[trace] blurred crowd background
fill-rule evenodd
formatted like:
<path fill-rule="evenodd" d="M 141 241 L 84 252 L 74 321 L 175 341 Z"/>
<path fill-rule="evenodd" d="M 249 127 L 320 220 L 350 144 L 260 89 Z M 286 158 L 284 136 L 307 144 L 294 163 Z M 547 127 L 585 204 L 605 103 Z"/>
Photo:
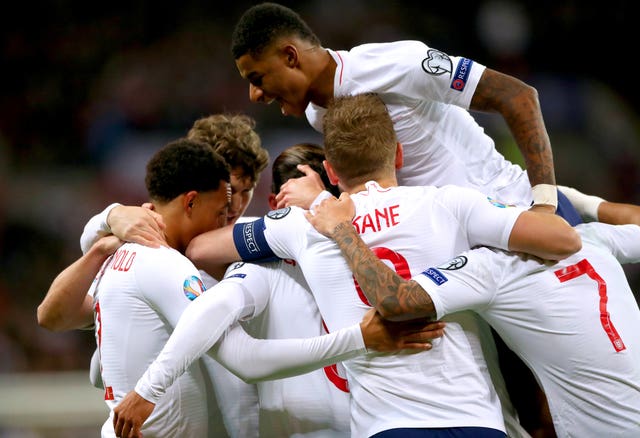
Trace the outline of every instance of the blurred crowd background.
<path fill-rule="evenodd" d="M 195 118 L 222 111 L 247 113 L 256 119 L 258 130 L 273 159 L 283 148 L 301 141 L 322 141 L 303 119 L 284 118 L 277 108 L 249 103 L 247 83 L 239 77 L 229 50 L 231 28 L 244 10 L 255 2 L 210 0 L 99 2 L 54 0 L 14 3 L 0 14 L 0 307 L 0 374 L 87 369 L 94 343 L 93 332 L 53 334 L 37 327 L 35 310 L 55 275 L 80 255 L 79 238 L 86 220 L 112 202 L 138 204 L 145 201 L 144 168 L 147 158 L 163 144 L 185 134 Z M 450 54 L 466 56 L 495 69 L 517 76 L 537 88 L 554 152 L 557 182 L 613 201 L 640 203 L 640 107 L 637 81 L 635 20 L 630 1 L 614 0 L 592 3 L 567 0 L 446 2 L 369 0 L 282 1 L 298 11 L 328 48 L 345 49 L 363 43 L 415 38 Z M 495 139 L 499 149 L 514 162 L 522 161 L 503 120 L 493 115 L 477 115 L 484 127 Z M 264 213 L 270 181 L 268 168 L 258 186 L 249 214 Z M 630 282 L 640 292 L 640 270 L 626 267 Z"/>

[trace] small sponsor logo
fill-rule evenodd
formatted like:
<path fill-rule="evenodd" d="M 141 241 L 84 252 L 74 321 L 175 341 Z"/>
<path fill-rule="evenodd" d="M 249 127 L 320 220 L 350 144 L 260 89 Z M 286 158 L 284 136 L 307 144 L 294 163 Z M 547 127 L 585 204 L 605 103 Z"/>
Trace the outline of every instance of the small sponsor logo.
<path fill-rule="evenodd" d="M 427 270 L 423 271 L 422 275 L 423 275 L 430 279 L 437 285 L 441 285 L 446 282 L 448 281 L 448 280 L 444 274 L 443 274 L 435 268 L 428 268 Z"/>
<path fill-rule="evenodd" d="M 439 75 L 448 74 L 450 76 L 453 69 L 451 59 L 444 53 L 440 51 L 432 49 L 428 49 L 427 56 L 422 62 L 422 67 L 425 72 L 429 74 L 439 76 Z"/>
<path fill-rule="evenodd" d="M 450 88 L 459 91 L 463 91 L 465 87 L 468 80 L 473 62 L 472 60 L 465 58 L 461 58 L 457 66 L 456 71 L 453 77 Z"/>
<path fill-rule="evenodd" d="M 438 269 L 445 270 L 455 270 L 460 269 L 464 266 L 466 265 L 468 260 L 466 256 L 458 256 L 444 264 L 438 266 Z"/>
<path fill-rule="evenodd" d="M 228 271 L 232 271 L 241 268 L 243 265 L 244 267 L 245 262 L 234 262 L 229 266 Z"/>
<path fill-rule="evenodd" d="M 225 279 L 234 278 L 238 278 L 242 279 L 246 278 L 246 274 L 244 273 L 234 273 L 236 274 L 231 274 L 224 278 L 227 278 Z"/>
<path fill-rule="evenodd" d="M 281 209 L 269 211 L 266 216 L 271 219 L 272 219 L 276 220 L 281 219 L 288 215 L 291 210 L 291 208 L 290 207 L 286 207 Z"/>
<path fill-rule="evenodd" d="M 198 276 L 192 276 L 184 280 L 183 287 L 183 291 L 185 295 L 189 300 L 193 301 L 205 291 L 204 285 L 202 281 Z"/>

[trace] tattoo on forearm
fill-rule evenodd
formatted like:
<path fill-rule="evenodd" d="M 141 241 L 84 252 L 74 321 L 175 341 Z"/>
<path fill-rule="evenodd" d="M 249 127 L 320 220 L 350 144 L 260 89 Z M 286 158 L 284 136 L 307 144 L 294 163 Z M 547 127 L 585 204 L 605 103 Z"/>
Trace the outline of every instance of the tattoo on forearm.
<path fill-rule="evenodd" d="M 376 257 L 359 237 L 351 224 L 346 222 L 337 226 L 334 231 L 333 236 L 362 290 L 371 305 L 375 307 L 384 315 L 395 316 L 403 315 L 400 319 L 410 319 L 420 317 L 434 317 L 435 313 L 432 301 L 429 296 L 416 282 L 405 280 Z"/>
<path fill-rule="evenodd" d="M 472 99 L 471 109 L 479 111 L 498 112 L 503 116 L 520 150 L 525 161 L 525 166 L 532 185 L 542 183 L 555 184 L 555 176 L 552 150 L 535 89 L 512 77 L 487 69 L 483 74 L 481 81 Z"/>

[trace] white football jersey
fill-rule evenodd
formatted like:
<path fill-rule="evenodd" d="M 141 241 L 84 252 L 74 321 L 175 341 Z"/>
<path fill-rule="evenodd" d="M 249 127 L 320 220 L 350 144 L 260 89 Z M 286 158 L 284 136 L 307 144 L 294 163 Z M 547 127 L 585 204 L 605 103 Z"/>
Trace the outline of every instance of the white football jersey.
<path fill-rule="evenodd" d="M 294 377 L 257 382 L 260 404 L 260 436 L 307 436 L 333 438 L 350 436 L 349 417 L 349 393 L 345 378 L 340 376 L 338 369 L 342 365 L 333 365 Z M 289 259 L 262 265 L 239 263 L 232 264 L 226 274 L 223 282 L 232 282 L 240 285 L 252 295 L 256 309 L 254 314 L 241 324 L 250 335 L 262 339 L 309 338 L 326 334 L 317 306 L 297 263 Z"/>
<path fill-rule="evenodd" d="M 134 389 L 136 382 L 163 347 L 183 311 L 193 299 L 205 291 L 198 271 L 189 260 L 177 251 L 164 247 L 154 249 L 127 242 L 117 250 L 111 258 L 106 261 L 94 285 L 95 319 L 95 331 L 100 359 L 102 381 L 105 389 L 105 400 L 112 414 L 114 408 L 128 392 Z M 203 376 L 197 362 L 167 390 L 167 396 L 158 402 L 153 412 L 142 428 L 145 437 L 166 437 L 207 436 L 207 404 Z M 103 436 L 114 436 L 112 418 L 108 418 L 103 427 Z"/>
<path fill-rule="evenodd" d="M 531 187 L 526 172 L 519 166 L 509 162 L 496 150 L 494 142 L 468 112 L 471 99 L 485 67 L 475 61 L 462 57 L 449 56 L 418 41 L 400 41 L 387 43 L 366 44 L 355 47 L 348 51 L 328 51 L 337 63 L 334 81 L 334 97 L 371 92 L 377 93 L 387 106 L 399 141 L 403 146 L 404 164 L 397 172 L 400 185 L 442 185 L 451 184 L 474 188 L 491 197 L 510 204 L 529 206 L 532 200 Z M 310 102 L 306 110 L 307 120 L 317 130 L 322 133 L 322 117 L 327 110 Z"/>
<path fill-rule="evenodd" d="M 505 430 L 499 402 L 491 382 L 478 337 L 482 322 L 472 312 L 462 312 L 443 319 L 448 322 L 443 338 L 434 340 L 432 350 L 420 353 L 391 355 L 371 353 L 343 362 L 347 372 L 351 393 L 351 429 L 353 436 L 364 437 L 389 429 L 402 427 L 425 428 L 475 426 Z M 442 254 L 456 254 L 475 245 L 484 244 L 506 248 L 511 229 L 522 209 L 495 205 L 479 192 L 459 187 L 402 187 L 382 188 L 374 182 L 369 182 L 365 191 L 352 195 L 356 208 L 356 215 L 353 222 L 362 238 L 377 255 L 405 278 L 415 275 L 430 261 L 442 259 Z M 277 256 L 296 260 L 302 269 L 330 333 L 357 322 L 370 307 L 357 285 L 336 244 L 318 233 L 305 218 L 303 209 L 292 207 L 270 212 L 260 221 L 235 226 L 236 247 L 244 257 L 251 258 L 241 247 L 253 249 L 266 243 Z"/>
<path fill-rule="evenodd" d="M 615 226 L 597 223 L 577 225 L 583 241 L 582 250 L 568 258 L 556 263 L 543 263 L 537 259 L 485 248 L 468 251 L 415 277 L 432 298 L 439 317 L 466 309 L 474 310 L 493 326 L 511 349 L 529 366 L 545 392 L 558 437 L 585 437 L 589 436 L 636 437 L 640 429 L 640 311 L 619 262 L 640 262 L 640 227 L 635 225 Z"/>
<path fill-rule="evenodd" d="M 210 357 L 202 356 L 200 366 L 202 367 L 203 385 L 206 390 L 207 402 L 208 436 L 219 438 L 230 436 L 234 438 L 249 438 L 257 436 L 258 426 L 258 407 L 257 388 L 242 381 Z M 121 204 L 113 203 L 91 218 L 85 226 L 79 242 L 83 253 L 87 252 L 96 240 L 111 232 L 107 223 L 107 216 L 113 208 Z M 100 376 L 99 360 L 93 360 L 99 356 L 96 350 L 90 364 L 90 380 L 94 386 L 104 389 Z M 205 272 L 200 270 L 200 277 L 206 289 L 212 287 L 218 281 Z"/>

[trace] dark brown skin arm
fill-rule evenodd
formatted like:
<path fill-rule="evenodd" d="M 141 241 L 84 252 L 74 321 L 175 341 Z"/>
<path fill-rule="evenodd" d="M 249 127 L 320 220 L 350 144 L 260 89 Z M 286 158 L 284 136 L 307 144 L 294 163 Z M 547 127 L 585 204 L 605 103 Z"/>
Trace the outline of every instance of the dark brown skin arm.
<path fill-rule="evenodd" d="M 552 149 L 541 111 L 537 90 L 514 77 L 487 68 L 482 75 L 472 99 L 470 107 L 471 110 L 501 114 L 508 126 L 524 158 L 527 172 L 532 186 L 542 183 L 556 185 L 555 178 Z"/>

